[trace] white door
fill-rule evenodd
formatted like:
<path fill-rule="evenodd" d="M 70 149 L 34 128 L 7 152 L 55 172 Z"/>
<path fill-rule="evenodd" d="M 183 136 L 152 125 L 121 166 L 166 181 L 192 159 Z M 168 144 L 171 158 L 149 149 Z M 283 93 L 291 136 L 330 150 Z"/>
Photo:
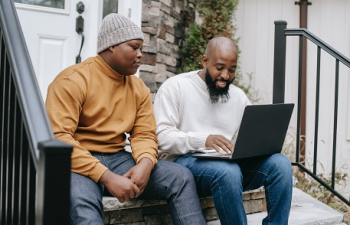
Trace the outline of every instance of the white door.
<path fill-rule="evenodd" d="M 84 20 L 84 43 L 81 53 L 81 61 L 89 57 L 96 55 L 97 45 L 97 38 L 98 32 L 103 16 L 109 13 L 113 12 L 122 14 L 128 17 L 138 25 L 141 26 L 142 0 L 46 0 L 14 0 L 19 18 L 39 85 L 44 100 L 46 99 L 47 87 L 59 72 L 65 68 L 76 63 L 76 58 L 80 50 L 82 41 L 82 36 L 76 32 L 76 20 L 78 16 L 82 16 Z M 84 11 L 80 13 L 77 10 L 77 3 L 84 3 Z"/>
<path fill-rule="evenodd" d="M 82 40 L 82 36 L 76 32 L 76 18 L 80 15 L 84 18 L 84 43 L 81 54 L 81 59 L 83 60 L 88 57 L 96 54 L 97 32 L 100 21 L 101 13 L 100 1 L 80 0 L 85 6 L 84 10 L 81 14 L 76 11 L 79 0 L 55 0 L 51 1 L 43 0 L 15 0 L 15 4 L 29 52 L 41 91 L 43 99 L 46 99 L 47 87 L 60 71 L 68 66 L 75 64 L 76 58 L 80 49 Z M 39 4 L 47 4 L 45 7 Z"/>

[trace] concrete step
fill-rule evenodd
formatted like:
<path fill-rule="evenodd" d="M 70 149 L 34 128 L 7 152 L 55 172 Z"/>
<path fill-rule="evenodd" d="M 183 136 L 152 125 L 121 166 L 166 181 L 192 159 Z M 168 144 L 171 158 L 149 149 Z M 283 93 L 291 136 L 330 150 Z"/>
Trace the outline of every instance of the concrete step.
<path fill-rule="evenodd" d="M 153 224 L 165 224 L 169 225 L 172 224 L 168 206 L 165 200 L 147 200 L 133 199 L 124 203 L 120 203 L 115 197 L 103 197 L 104 215 L 104 224 L 109 225 L 113 224 L 124 225 L 128 225 L 132 224 L 136 225 Z M 249 191 L 243 193 L 243 202 L 246 213 L 249 214 L 258 213 L 264 211 L 265 207 L 265 195 L 263 187 L 258 189 Z M 207 221 L 214 221 L 218 219 L 217 214 L 212 197 L 201 198 L 200 201 L 204 216 Z"/>
<path fill-rule="evenodd" d="M 343 215 L 337 211 L 333 209 L 321 202 L 313 198 L 299 189 L 294 188 L 293 191 L 292 206 L 290 215 L 289 220 L 289 225 L 344 225 L 343 220 Z M 247 215 L 248 225 L 261 225 L 262 219 L 266 217 L 267 213 L 264 212 Z M 208 222 L 208 225 L 220 225 L 220 221 L 218 220 Z"/>

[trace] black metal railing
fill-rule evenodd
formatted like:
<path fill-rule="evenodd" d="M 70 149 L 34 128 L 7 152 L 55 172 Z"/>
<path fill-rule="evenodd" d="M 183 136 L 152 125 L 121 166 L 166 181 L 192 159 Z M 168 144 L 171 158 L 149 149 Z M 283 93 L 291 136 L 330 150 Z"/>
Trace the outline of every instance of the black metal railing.
<path fill-rule="evenodd" d="M 306 29 L 286 29 L 287 23 L 284 21 L 275 21 L 275 38 L 274 61 L 273 99 L 273 103 L 283 103 L 285 96 L 285 76 L 286 54 L 286 36 L 299 36 L 299 65 L 298 100 L 296 144 L 296 160 L 291 164 L 298 167 L 309 175 L 326 188 L 332 193 L 345 203 L 350 206 L 350 201 L 341 194 L 335 190 L 336 159 L 337 147 L 336 145 L 337 141 L 338 106 L 339 84 L 339 62 L 350 68 L 350 59 L 346 57 L 333 48 Z M 318 177 L 316 173 L 317 169 L 317 154 L 318 132 L 319 121 L 320 75 L 320 70 L 321 48 L 335 59 L 335 88 L 334 111 L 333 137 L 332 160 L 331 185 L 329 185 L 324 181 Z M 301 109 L 302 65 L 302 58 L 303 40 L 304 36 L 308 40 L 314 43 L 317 47 L 317 58 L 316 81 L 316 93 L 315 116 L 315 127 L 313 165 L 313 171 L 311 171 L 304 166 L 300 161 L 300 129 Z"/>
<path fill-rule="evenodd" d="M 72 146 L 56 140 L 53 135 L 36 79 L 14 5 L 13 0 L 0 0 L 0 7 L 0 224 L 6 225 L 45 224 L 55 224 L 60 225 L 69 223 L 69 197 L 70 175 L 70 158 Z"/>

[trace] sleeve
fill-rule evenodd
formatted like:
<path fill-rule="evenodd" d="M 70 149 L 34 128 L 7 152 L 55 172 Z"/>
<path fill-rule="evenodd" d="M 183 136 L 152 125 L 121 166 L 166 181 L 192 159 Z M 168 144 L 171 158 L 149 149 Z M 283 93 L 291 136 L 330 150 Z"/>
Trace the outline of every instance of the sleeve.
<path fill-rule="evenodd" d="M 79 142 L 74 139 L 74 135 L 79 121 L 79 117 L 85 97 L 84 89 L 81 84 L 85 82 L 75 80 L 68 78 L 62 78 L 54 81 L 49 87 L 46 102 L 46 108 L 52 126 L 53 132 L 56 138 L 73 146 L 73 150 L 71 158 L 72 161 L 71 166 L 71 171 L 89 177 L 96 182 L 98 181 L 107 168 L 99 162 L 96 158 L 92 156 L 90 152 L 82 146 Z"/>
<path fill-rule="evenodd" d="M 129 138 L 132 151 L 132 155 L 137 164 L 143 158 L 148 158 L 155 164 L 157 163 L 158 149 L 158 142 L 156 132 L 156 124 L 153 112 L 153 106 L 149 89 L 146 86 L 144 87 L 145 91 L 144 98 L 139 106 L 137 110 L 136 116 L 133 128 L 130 134 L 130 138 Z"/>
<path fill-rule="evenodd" d="M 159 149 L 165 152 L 175 155 L 180 155 L 187 154 L 191 150 L 205 149 L 205 142 L 207 138 L 210 134 L 202 132 L 184 132 L 179 130 L 179 126 L 181 117 L 179 110 L 179 96 L 178 94 L 180 90 L 178 90 L 172 86 L 167 85 L 163 84 L 161 89 L 158 92 L 155 99 L 154 108 L 154 112 L 157 124 L 157 132 L 159 143 Z"/>

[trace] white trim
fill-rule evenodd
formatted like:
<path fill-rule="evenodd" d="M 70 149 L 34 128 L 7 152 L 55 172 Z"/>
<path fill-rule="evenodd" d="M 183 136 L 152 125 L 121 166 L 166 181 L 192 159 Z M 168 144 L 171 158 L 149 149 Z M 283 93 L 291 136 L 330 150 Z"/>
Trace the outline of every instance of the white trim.
<path fill-rule="evenodd" d="M 48 7 L 43 6 L 33 5 L 21 3 L 16 3 L 15 1 L 15 5 L 17 9 L 31 10 L 36 11 L 44 12 L 61 14 L 65 14 L 69 15 L 70 9 L 70 0 L 65 0 L 65 7 L 64 9 L 60 9 Z"/>

